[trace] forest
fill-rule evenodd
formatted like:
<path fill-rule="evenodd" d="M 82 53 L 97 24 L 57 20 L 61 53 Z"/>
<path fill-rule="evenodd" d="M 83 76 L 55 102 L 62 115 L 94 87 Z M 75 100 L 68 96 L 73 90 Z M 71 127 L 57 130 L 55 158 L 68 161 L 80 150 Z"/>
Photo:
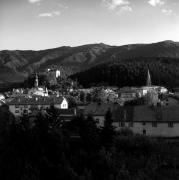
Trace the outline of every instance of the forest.
<path fill-rule="evenodd" d="M 148 137 L 134 134 L 127 128 L 117 133 L 112 125 L 111 111 L 106 112 L 104 127 L 98 128 L 95 121 L 90 115 L 86 117 L 79 115 L 69 122 L 64 122 L 60 119 L 58 110 L 52 107 L 48 112 L 51 116 L 46 116 L 39 113 L 36 119 L 25 116 L 20 118 L 18 123 L 10 113 L 0 111 L 0 179 L 9 180 L 40 180 L 44 179 L 63 180 L 154 180 L 164 180 L 179 179 L 179 143 L 177 140 L 155 139 Z"/>
<path fill-rule="evenodd" d="M 174 86 L 175 87 L 179 86 L 179 59 L 171 58 L 165 58 L 157 57 L 159 58 L 154 57 L 156 58 L 134 58 L 123 60 L 116 60 L 111 62 L 100 64 L 92 68 L 82 72 L 80 72 L 76 74 L 71 76 L 71 78 L 76 79 L 85 87 L 87 87 L 99 85 L 106 85 L 122 87 L 125 86 L 142 86 L 146 85 L 147 71 L 149 68 L 151 75 L 151 77 L 153 85 L 158 85 L 165 86 L 172 90 Z"/>

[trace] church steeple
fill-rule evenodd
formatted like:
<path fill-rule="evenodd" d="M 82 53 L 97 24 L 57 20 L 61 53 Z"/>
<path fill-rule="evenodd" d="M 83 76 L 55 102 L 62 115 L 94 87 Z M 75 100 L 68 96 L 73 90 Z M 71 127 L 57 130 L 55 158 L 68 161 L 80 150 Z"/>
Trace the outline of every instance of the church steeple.
<path fill-rule="evenodd" d="M 148 68 L 147 79 L 146 84 L 147 86 L 151 86 L 152 85 L 150 73 Z"/>
<path fill-rule="evenodd" d="M 36 72 L 35 84 L 36 89 L 37 88 L 39 84 L 38 76 Z"/>

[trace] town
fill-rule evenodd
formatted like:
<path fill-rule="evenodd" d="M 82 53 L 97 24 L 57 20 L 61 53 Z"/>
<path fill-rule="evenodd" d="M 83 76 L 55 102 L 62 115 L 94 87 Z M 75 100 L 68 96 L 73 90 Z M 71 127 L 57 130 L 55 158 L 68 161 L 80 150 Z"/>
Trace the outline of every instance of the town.
<path fill-rule="evenodd" d="M 85 117 L 92 116 L 99 128 L 104 126 L 105 117 L 107 112 L 110 111 L 112 116 L 112 124 L 117 132 L 123 129 L 130 129 L 133 133 L 145 135 L 153 137 L 166 137 L 170 138 L 179 136 L 179 93 L 176 87 L 175 92 L 170 92 L 167 88 L 160 86 L 152 85 L 152 78 L 148 69 L 146 80 L 146 85 L 139 87 L 124 87 L 120 88 L 116 87 L 107 87 L 103 86 L 93 87 L 87 89 L 80 87 L 76 81 L 62 78 L 60 70 L 54 67 L 52 68 L 48 68 L 45 72 L 48 83 L 48 86 L 40 82 L 40 74 L 35 73 L 31 80 L 33 85 L 31 88 L 18 88 L 11 91 L 1 93 L 0 95 L 1 113 L 10 112 L 15 118 L 18 123 L 23 116 L 25 116 L 31 121 L 32 125 L 38 114 L 42 114 L 45 116 L 50 116 L 49 111 L 52 107 L 58 110 L 58 118 L 64 122 L 68 122 L 77 116 L 83 115 Z"/>

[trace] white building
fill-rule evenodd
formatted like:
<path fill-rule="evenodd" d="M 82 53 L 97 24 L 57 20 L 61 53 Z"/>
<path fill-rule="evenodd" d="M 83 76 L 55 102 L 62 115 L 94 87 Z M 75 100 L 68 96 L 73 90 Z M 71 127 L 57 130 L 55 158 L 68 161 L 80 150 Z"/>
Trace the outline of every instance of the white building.
<path fill-rule="evenodd" d="M 37 87 L 35 88 L 33 88 L 28 91 L 29 96 L 30 95 L 33 95 L 45 97 L 48 97 L 48 89 L 47 88 Z"/>
<path fill-rule="evenodd" d="M 0 94 L 0 101 L 6 102 L 5 101 L 5 96 L 2 94 Z"/>
<path fill-rule="evenodd" d="M 31 95 L 41 96 L 46 97 L 48 96 L 48 89 L 44 87 L 40 86 L 42 87 L 39 86 L 39 81 L 37 73 L 36 76 L 34 85 L 35 87 L 30 89 L 29 91 L 28 89 L 28 94 Z"/>
<path fill-rule="evenodd" d="M 18 98 L 14 98 L 11 102 L 6 103 L 9 105 L 9 110 L 16 116 L 22 116 L 24 114 L 29 114 L 34 110 L 45 110 L 49 108 L 50 108 L 51 105 L 55 105 L 53 106 L 59 109 L 68 109 L 68 103 L 66 99 L 67 98 L 59 97 L 52 98 L 50 97 L 34 97 L 30 98 L 24 97 L 16 97 Z"/>
<path fill-rule="evenodd" d="M 60 74 L 60 70 L 56 69 L 47 69 L 48 73 L 50 73 L 54 74 L 56 78 L 60 77 L 61 73 Z"/>
<path fill-rule="evenodd" d="M 168 92 L 167 88 L 160 86 L 155 86 L 151 85 L 153 86 L 145 86 L 141 87 L 142 93 L 143 91 L 143 96 L 145 96 L 148 92 L 153 91 L 155 91 L 160 94 L 166 94 Z"/>

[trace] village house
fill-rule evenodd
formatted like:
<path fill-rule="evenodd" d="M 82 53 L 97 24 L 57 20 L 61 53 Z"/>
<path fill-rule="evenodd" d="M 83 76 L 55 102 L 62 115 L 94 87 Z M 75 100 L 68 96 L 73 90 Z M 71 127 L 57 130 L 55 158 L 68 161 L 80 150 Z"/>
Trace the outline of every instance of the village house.
<path fill-rule="evenodd" d="M 116 104 L 112 104 L 110 103 L 102 104 L 95 103 L 88 105 L 84 111 L 84 115 L 87 116 L 90 114 L 93 116 L 97 123 L 100 128 L 104 125 L 105 115 L 108 110 L 110 110 L 112 114 L 113 124 L 113 125 L 116 129 L 116 131 L 127 128 L 132 130 L 135 133 L 140 134 L 157 137 L 179 137 L 179 105 L 167 106 L 151 106 L 147 105 L 131 106 L 123 106 L 123 107 Z"/>
<path fill-rule="evenodd" d="M 169 107 L 163 106 L 164 107 L 152 106 L 154 107 L 146 105 L 142 106 L 138 106 L 130 107 L 123 109 L 123 117 L 121 117 L 120 121 L 118 121 L 114 122 L 114 127 L 115 125 L 117 131 L 123 128 L 128 128 L 132 130 L 135 133 L 151 136 L 158 137 L 178 137 L 179 135 L 179 106 L 173 106 Z"/>
<path fill-rule="evenodd" d="M 130 88 L 123 88 L 121 89 L 120 89 L 118 93 L 120 93 L 118 95 L 119 99 L 125 102 L 126 101 L 130 101 L 138 98 L 139 96 L 140 98 L 140 95 L 137 91 Z"/>
<path fill-rule="evenodd" d="M 97 123 L 98 126 L 101 127 L 104 125 L 104 121 L 106 112 L 109 110 L 110 110 L 113 116 L 113 119 L 120 119 L 122 111 L 122 106 L 121 106 L 117 104 L 112 103 L 108 102 L 110 103 L 91 103 L 84 107 L 83 111 L 80 112 L 84 112 L 83 113 L 86 118 L 88 115 L 92 115 L 94 119 Z"/>
<path fill-rule="evenodd" d="M 169 95 L 171 96 L 162 96 L 161 99 L 161 105 L 164 106 L 175 106 L 179 105 L 179 97 L 173 96 Z"/>
<path fill-rule="evenodd" d="M 59 112 L 60 115 L 59 116 L 61 120 L 61 121 L 66 122 L 68 122 L 72 120 L 77 114 L 76 108 L 73 108 L 69 109 L 60 109 Z"/>
<path fill-rule="evenodd" d="M 32 111 L 37 110 L 44 110 L 50 108 L 51 105 L 54 105 L 55 108 L 62 109 L 68 109 L 68 103 L 66 99 L 67 98 L 59 97 L 39 97 L 35 96 L 37 97 L 19 97 L 15 98 L 11 101 L 7 103 L 9 106 L 9 110 L 16 116 L 21 116 L 24 114 L 30 114 Z"/>

